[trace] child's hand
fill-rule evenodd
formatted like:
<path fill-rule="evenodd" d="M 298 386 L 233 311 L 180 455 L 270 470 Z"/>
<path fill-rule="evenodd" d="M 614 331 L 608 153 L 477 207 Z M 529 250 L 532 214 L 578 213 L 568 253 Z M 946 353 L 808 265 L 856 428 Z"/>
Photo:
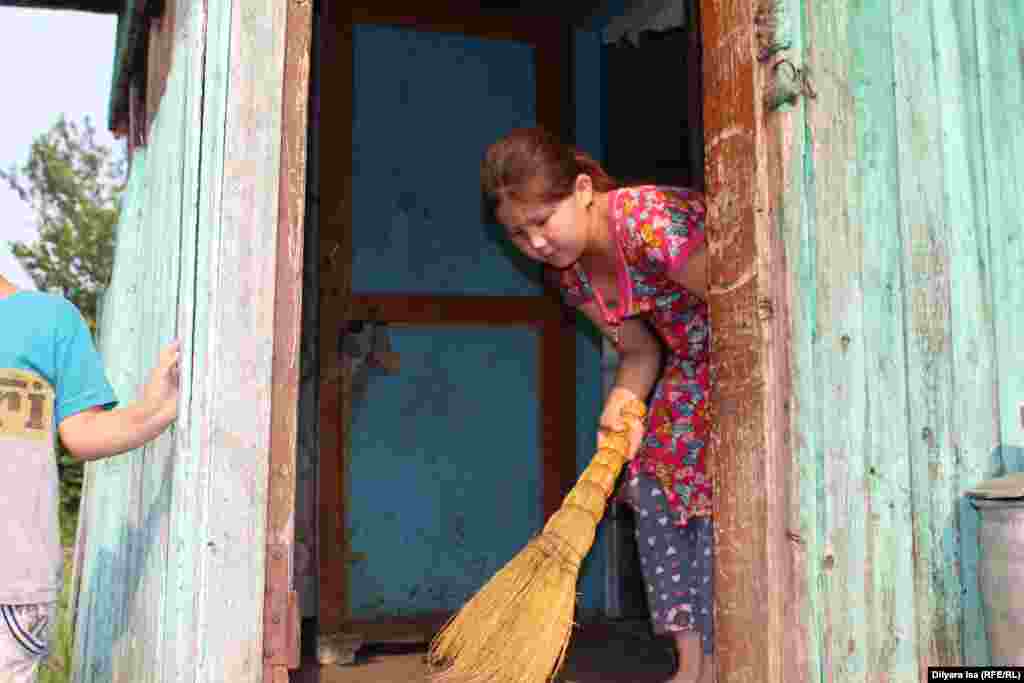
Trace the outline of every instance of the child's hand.
<path fill-rule="evenodd" d="M 180 369 L 180 341 L 175 341 L 167 345 L 161 352 L 157 365 L 152 371 L 143 391 L 143 401 L 153 409 L 163 424 L 168 424 L 177 416 L 178 408 Z"/>
<path fill-rule="evenodd" d="M 600 420 L 601 427 L 621 432 L 627 428 L 627 421 L 622 418 L 622 409 L 630 404 L 639 400 L 634 393 L 622 387 L 616 386 L 609 393 Z M 628 437 L 630 445 L 626 455 L 627 461 L 633 459 L 639 450 L 645 435 L 645 421 L 642 419 L 638 422 L 630 420 Z"/>

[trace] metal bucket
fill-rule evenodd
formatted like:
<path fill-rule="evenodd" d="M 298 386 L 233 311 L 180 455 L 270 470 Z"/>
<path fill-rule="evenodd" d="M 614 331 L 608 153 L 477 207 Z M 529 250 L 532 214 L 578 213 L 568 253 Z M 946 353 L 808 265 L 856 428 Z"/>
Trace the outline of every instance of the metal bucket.
<path fill-rule="evenodd" d="M 978 576 L 992 661 L 993 666 L 1024 666 L 1024 473 L 987 481 L 968 493 L 974 506 L 980 512 Z"/>

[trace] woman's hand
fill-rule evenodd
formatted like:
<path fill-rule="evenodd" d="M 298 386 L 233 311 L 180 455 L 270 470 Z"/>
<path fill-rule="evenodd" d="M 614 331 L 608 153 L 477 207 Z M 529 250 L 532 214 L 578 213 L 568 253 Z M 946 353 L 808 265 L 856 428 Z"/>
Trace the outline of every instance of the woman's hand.
<path fill-rule="evenodd" d="M 641 416 L 637 419 L 623 418 L 623 409 L 637 402 L 642 407 L 643 403 L 632 391 L 620 386 L 616 386 L 609 392 L 599 423 L 601 428 L 617 432 L 622 432 L 628 428 L 629 449 L 626 454 L 626 460 L 632 460 L 640 449 L 646 432 L 646 420 Z M 599 448 L 601 436 L 599 431 Z"/>

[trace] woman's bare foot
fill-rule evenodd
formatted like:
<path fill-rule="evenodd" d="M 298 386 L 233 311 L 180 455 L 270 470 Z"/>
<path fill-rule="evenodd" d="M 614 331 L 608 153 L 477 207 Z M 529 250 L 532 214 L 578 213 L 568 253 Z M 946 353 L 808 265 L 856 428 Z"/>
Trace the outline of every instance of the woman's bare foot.
<path fill-rule="evenodd" d="M 674 676 L 665 683 L 703 683 L 707 680 L 703 673 L 703 665 L 705 658 L 702 652 L 700 634 L 693 631 L 685 631 L 674 634 L 676 648 L 678 660 L 678 668 Z"/>
<path fill-rule="evenodd" d="M 701 676 L 698 683 L 715 683 L 716 674 L 715 670 L 714 657 L 711 655 L 702 655 Z"/>

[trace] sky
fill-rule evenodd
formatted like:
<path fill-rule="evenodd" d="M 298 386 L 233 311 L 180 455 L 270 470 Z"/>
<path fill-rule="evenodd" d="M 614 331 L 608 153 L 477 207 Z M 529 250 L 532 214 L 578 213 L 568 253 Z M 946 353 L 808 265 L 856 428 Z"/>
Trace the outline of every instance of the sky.
<path fill-rule="evenodd" d="M 111 84 L 115 45 L 116 17 L 112 15 L 0 7 L 0 62 L 5 65 L 0 76 L 6 105 L 0 111 L 0 168 L 6 171 L 13 165 L 20 167 L 27 160 L 32 140 L 47 131 L 62 113 L 70 120 L 81 122 L 88 115 L 97 130 L 97 141 L 118 150 L 123 150 L 123 144 L 108 133 L 107 108 Z M 20 287 L 35 288 L 31 280 L 12 255 L 8 245 L 9 241 L 35 241 L 38 236 L 29 207 L 4 182 L 0 188 L 0 273 Z"/>

